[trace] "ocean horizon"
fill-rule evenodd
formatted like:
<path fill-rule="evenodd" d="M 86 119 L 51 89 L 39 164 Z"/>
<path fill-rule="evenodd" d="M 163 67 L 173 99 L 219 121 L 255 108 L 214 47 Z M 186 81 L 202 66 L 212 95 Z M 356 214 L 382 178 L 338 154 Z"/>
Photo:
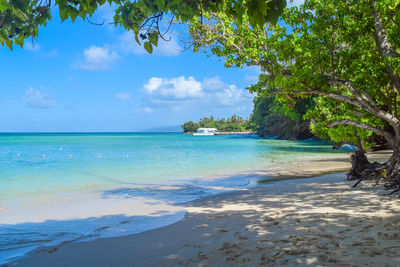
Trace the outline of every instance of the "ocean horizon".
<path fill-rule="evenodd" d="M 22 256 L 32 250 L 41 246 L 57 245 L 63 242 L 76 242 L 138 233 L 170 224 L 183 218 L 185 214 L 184 205 L 194 200 L 220 193 L 247 188 L 257 185 L 258 179 L 269 179 L 266 175 L 259 175 L 260 170 L 274 172 L 289 162 L 303 161 L 326 157 L 334 153 L 344 153 L 333 149 L 329 143 L 311 140 L 293 141 L 260 138 L 256 136 L 196 136 L 174 132 L 95 132 L 49 133 L 0 133 L 0 264 Z"/>

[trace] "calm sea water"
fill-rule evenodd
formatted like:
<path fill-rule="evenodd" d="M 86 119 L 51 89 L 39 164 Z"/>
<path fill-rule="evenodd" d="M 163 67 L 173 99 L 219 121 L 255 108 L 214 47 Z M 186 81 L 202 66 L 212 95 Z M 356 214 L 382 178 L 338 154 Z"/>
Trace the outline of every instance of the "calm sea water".
<path fill-rule="evenodd" d="M 67 241 L 76 241 L 135 233 L 172 223 L 184 216 L 183 210 L 176 207 L 192 200 L 217 193 L 249 186 L 256 177 L 250 174 L 255 170 L 263 170 L 284 163 L 322 156 L 334 153 L 329 144 L 315 141 L 296 141 L 268 140 L 250 136 L 195 136 L 176 133 L 76 133 L 72 134 L 0 134 L 0 264 L 20 256 L 39 246 L 56 244 Z"/>

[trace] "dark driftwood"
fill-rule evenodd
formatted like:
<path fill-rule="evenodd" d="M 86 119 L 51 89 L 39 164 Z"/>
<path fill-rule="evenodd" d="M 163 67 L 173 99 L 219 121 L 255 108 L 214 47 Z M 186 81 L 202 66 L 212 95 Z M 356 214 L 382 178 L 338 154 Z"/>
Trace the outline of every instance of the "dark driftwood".
<path fill-rule="evenodd" d="M 360 178 L 352 187 L 354 188 L 355 187 L 368 177 L 369 176 L 361 176 L 361 180 Z"/>

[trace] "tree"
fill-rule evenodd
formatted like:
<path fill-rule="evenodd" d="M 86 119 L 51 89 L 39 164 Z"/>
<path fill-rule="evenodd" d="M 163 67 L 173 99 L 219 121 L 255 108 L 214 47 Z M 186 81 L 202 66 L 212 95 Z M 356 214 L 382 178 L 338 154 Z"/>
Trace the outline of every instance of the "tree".
<path fill-rule="evenodd" d="M 185 122 L 181 127 L 183 129 L 185 133 L 188 132 L 196 132 L 199 127 L 197 124 L 192 121 L 187 121 L 189 122 Z"/>
<path fill-rule="evenodd" d="M 313 108 L 314 103 L 313 100 L 305 99 L 300 101 L 292 107 L 287 105 L 287 103 L 282 103 L 277 100 L 275 96 L 265 96 L 261 95 L 254 98 L 254 106 L 253 111 L 250 117 L 251 128 L 254 129 L 257 134 L 264 137 L 275 137 L 283 139 L 304 139 L 315 138 L 309 129 L 309 120 L 304 120 L 304 116 L 308 110 Z"/>
<path fill-rule="evenodd" d="M 317 104 L 307 115 L 312 121 L 312 130 L 327 134 L 333 140 L 347 140 L 360 145 L 368 146 L 372 133 L 384 137 L 393 151 L 391 159 L 384 165 L 368 165 L 368 170 L 358 176 L 365 177 L 372 175 L 383 176 L 387 179 L 389 187 L 400 188 L 400 128 L 399 107 L 400 85 L 400 4 L 398 0 L 377 1 L 369 0 L 352 0 L 348 1 L 336 0 L 306 0 L 303 6 L 284 10 L 281 25 L 270 25 L 266 28 L 258 26 L 250 28 L 249 19 L 245 17 L 240 21 L 235 21 L 221 12 L 209 14 L 206 21 L 197 20 L 190 28 L 195 50 L 207 48 L 214 54 L 225 58 L 226 67 L 249 65 L 259 65 L 265 73 L 260 76 L 259 82 L 249 89 L 263 95 L 275 95 L 279 99 L 288 103 L 295 103 L 305 98 L 313 97 Z"/>
<path fill-rule="evenodd" d="M 128 31 L 133 30 L 138 44 L 142 39 L 144 47 L 150 54 L 153 50 L 153 46 L 157 46 L 159 37 L 164 38 L 164 33 L 161 26 L 163 19 L 169 21 L 166 31 L 167 31 L 173 19 L 183 22 L 189 22 L 196 18 L 200 18 L 207 12 L 221 12 L 232 18 L 240 19 L 243 15 L 247 15 L 252 25 L 261 25 L 267 22 L 275 23 L 286 4 L 286 0 L 166 0 L 140 0 L 132 2 L 125 0 L 107 0 L 110 5 L 115 3 L 116 7 L 113 24 L 124 27 Z M 34 38 L 38 37 L 40 26 L 45 26 L 51 18 L 51 14 L 54 10 L 53 6 L 57 6 L 59 15 L 62 21 L 69 19 L 73 21 L 79 17 L 84 20 L 91 22 L 90 18 L 100 6 L 105 4 L 106 0 L 55 0 L 54 4 L 51 0 L 39 1 L 35 0 L 0 0 L 0 44 L 5 45 L 11 50 L 14 43 L 22 47 L 24 42 L 28 38 Z"/>

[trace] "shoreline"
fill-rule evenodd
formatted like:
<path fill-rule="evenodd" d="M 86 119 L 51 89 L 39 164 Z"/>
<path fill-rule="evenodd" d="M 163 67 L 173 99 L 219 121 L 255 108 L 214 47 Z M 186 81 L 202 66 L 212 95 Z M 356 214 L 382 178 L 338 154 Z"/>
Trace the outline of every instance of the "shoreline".
<path fill-rule="evenodd" d="M 312 159 L 311 161 L 301 162 L 297 162 L 290 164 L 285 165 L 290 170 L 283 171 L 279 171 L 276 173 L 268 173 L 268 179 L 258 181 L 262 184 L 266 184 L 270 182 L 289 180 L 317 177 L 341 172 L 347 172 L 351 166 L 350 161 L 350 157 L 351 153 L 346 154 L 345 153 L 341 154 L 338 154 L 333 157 L 329 157 L 318 160 Z M 366 153 L 366 155 L 371 162 L 377 161 L 378 162 L 383 162 L 389 159 L 392 152 L 388 150 L 384 150 L 380 151 L 370 152 Z"/>
<path fill-rule="evenodd" d="M 313 193 L 320 194 L 316 199 L 320 200 L 321 194 L 334 195 L 337 201 L 341 199 L 343 195 L 352 192 L 358 200 L 364 200 L 360 193 L 383 194 L 379 188 L 368 190 L 363 187 L 354 189 L 348 189 L 353 182 L 342 182 L 345 178 L 344 173 L 336 173 L 312 178 L 287 180 L 272 184 L 231 192 L 223 193 L 192 201 L 187 205 L 184 219 L 167 226 L 132 235 L 118 237 L 98 239 L 86 242 L 74 243 L 52 247 L 43 247 L 28 253 L 27 257 L 7 264 L 11 266 L 38 266 L 42 265 L 63 266 L 82 266 L 86 265 L 113 266 L 137 265 L 141 266 L 185 265 L 211 264 L 211 266 L 229 263 L 233 265 L 247 264 L 254 265 L 265 263 L 267 258 L 270 264 L 312 264 L 327 264 L 337 260 L 323 254 L 313 255 L 309 261 L 297 262 L 307 253 L 296 250 L 298 246 L 303 246 L 302 240 L 294 239 L 277 228 L 282 225 L 280 211 L 270 212 L 271 204 L 279 198 L 278 204 L 286 199 L 281 196 L 287 194 L 292 202 L 297 199 L 291 199 L 304 187 L 303 193 Z M 253 232 L 264 236 L 270 230 L 276 231 L 277 239 L 286 240 L 284 244 L 293 244 L 290 248 L 275 249 L 276 242 L 272 240 L 261 242 Z M 275 197 L 265 200 L 269 203 L 250 204 L 257 201 L 256 195 L 261 196 L 272 195 Z M 295 224 L 300 224 L 304 220 L 299 213 L 296 218 L 292 213 L 282 217 L 295 217 Z M 314 225 L 318 222 L 317 217 L 327 217 L 328 212 L 320 211 L 318 216 L 312 218 Z M 370 213 L 375 217 L 384 220 L 383 214 L 374 210 Z M 371 258 L 376 256 L 382 260 L 383 251 L 376 251 Z M 371 249 L 372 239 L 366 242 L 367 247 L 363 247 L 364 251 Z M 358 255 L 354 260 L 358 263 L 362 262 L 364 256 Z M 295 196 L 300 200 L 306 203 L 309 199 L 304 196 Z M 321 237 L 324 242 L 333 242 L 334 237 L 330 238 Z M 326 208 L 330 211 L 337 208 L 330 203 Z M 342 233 L 353 232 L 350 226 Z M 276 255 L 269 255 L 268 248 L 272 249 Z M 357 241 L 355 246 L 361 246 L 365 243 Z M 237 201 L 247 195 L 246 201 Z M 375 226 L 365 225 L 366 229 L 371 229 Z M 364 208 L 365 203 L 359 202 L 360 207 Z M 342 218 L 336 214 L 334 220 Z M 251 219 L 247 219 L 242 215 L 248 215 Z M 355 210 L 358 207 L 346 206 Z M 244 248 L 241 243 L 248 243 Z M 330 202 L 336 201 L 330 197 Z M 390 217 L 387 211 L 385 217 Z M 259 263 L 255 261 L 258 256 Z M 300 235 L 310 234 L 307 232 Z M 384 199 L 388 197 L 379 196 Z"/>

